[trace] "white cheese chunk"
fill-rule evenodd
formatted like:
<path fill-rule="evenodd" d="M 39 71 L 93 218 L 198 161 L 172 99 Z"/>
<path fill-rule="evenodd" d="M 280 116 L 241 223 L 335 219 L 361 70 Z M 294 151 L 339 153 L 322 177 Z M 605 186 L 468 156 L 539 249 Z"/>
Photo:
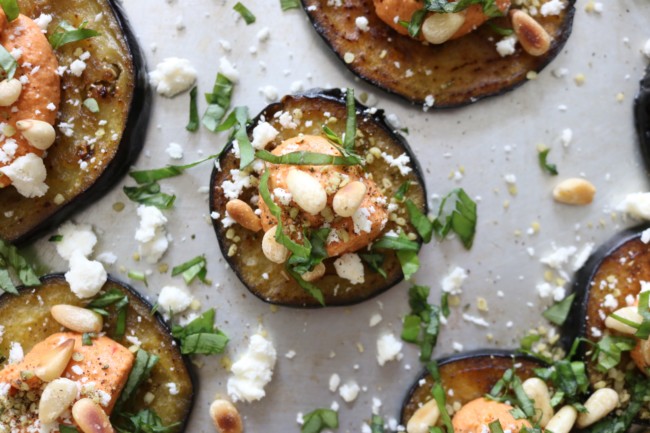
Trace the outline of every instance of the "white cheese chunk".
<path fill-rule="evenodd" d="M 15 364 L 21 362 L 24 358 L 24 352 L 22 347 L 19 342 L 11 342 L 10 347 L 8 361 L 9 364 Z"/>
<path fill-rule="evenodd" d="M 354 284 L 361 284 L 365 281 L 364 268 L 360 257 L 356 254 L 352 253 L 348 253 L 338 258 L 334 263 L 335 268 L 338 276 L 347 280 Z"/>
<path fill-rule="evenodd" d="M 178 160 L 183 158 L 184 154 L 184 150 L 182 146 L 178 143 L 170 142 L 166 150 L 167 155 L 172 159 Z"/>
<path fill-rule="evenodd" d="M 232 63 L 225 57 L 221 57 L 219 61 L 219 72 L 235 84 L 239 81 L 239 73 Z"/>
<path fill-rule="evenodd" d="M 107 280 L 107 274 L 101 262 L 88 260 L 82 253 L 74 253 L 70 261 L 70 270 L 65 274 L 65 278 L 69 285 L 72 292 L 79 298 L 84 299 L 97 295 Z"/>
<path fill-rule="evenodd" d="M 379 337 L 377 340 L 377 361 L 380 366 L 382 366 L 387 362 L 399 359 L 403 345 L 401 341 L 396 338 L 394 334 L 389 333 Z"/>
<path fill-rule="evenodd" d="M 352 380 L 345 383 L 345 384 L 341 385 L 339 389 L 339 393 L 345 402 L 350 403 L 354 401 L 358 396 L 360 391 L 360 387 L 356 382 Z"/>
<path fill-rule="evenodd" d="M 650 192 L 639 192 L 637 193 L 632 193 L 627 195 L 622 203 L 618 206 L 618 210 L 623 211 L 634 218 L 647 220 L 650 219 Z"/>
<path fill-rule="evenodd" d="M 52 22 L 52 15 L 48 14 L 43 14 L 43 12 L 40 16 L 35 19 L 34 20 L 35 23 L 40 27 L 43 32 L 46 32 L 49 24 Z"/>
<path fill-rule="evenodd" d="M 193 298 L 191 294 L 187 290 L 173 286 L 164 286 L 161 291 L 158 298 L 158 302 L 159 310 L 164 314 L 172 313 L 173 314 L 180 313 L 186 310 L 191 305 Z"/>
<path fill-rule="evenodd" d="M 271 341 L 259 334 L 256 334 L 251 337 L 249 345 L 246 352 L 232 365 L 231 370 L 233 376 L 228 379 L 227 386 L 227 391 L 233 402 L 242 401 L 250 402 L 262 399 L 266 394 L 264 388 L 271 380 L 273 375 L 273 369 L 275 365 L 277 356 L 276 351 Z"/>
<path fill-rule="evenodd" d="M 468 272 L 464 269 L 460 267 L 456 267 L 446 276 L 445 276 L 441 282 L 442 290 L 447 293 L 454 295 L 458 295 L 462 293 L 462 286 L 464 282 L 468 277 Z"/>
<path fill-rule="evenodd" d="M 253 133 L 253 139 L 251 143 L 254 148 L 260 150 L 264 149 L 270 142 L 276 138 L 279 133 L 272 125 L 267 122 L 261 122 L 254 128 Z"/>
<path fill-rule="evenodd" d="M 504 57 L 515 54 L 515 46 L 517 42 L 517 38 L 514 34 L 503 38 L 496 43 L 496 49 L 498 53 L 501 57 Z"/>
<path fill-rule="evenodd" d="M 410 173 L 413 169 L 409 166 L 410 162 L 410 159 L 406 153 L 402 154 L 396 158 L 390 155 L 385 152 L 382 152 L 381 156 L 391 167 L 395 167 L 399 170 L 401 175 L 405 176 Z"/>
<path fill-rule="evenodd" d="M 541 5 L 540 12 L 542 16 L 556 16 L 560 14 L 566 7 L 565 3 L 561 0 L 550 0 Z"/>
<path fill-rule="evenodd" d="M 158 262 L 166 251 L 169 245 L 165 228 L 165 224 L 167 223 L 167 219 L 157 207 L 141 205 L 137 208 L 137 213 L 140 218 L 140 224 L 135 234 L 135 239 L 140 243 L 139 248 L 139 253 L 147 262 L 152 264 Z"/>
<path fill-rule="evenodd" d="M 192 65 L 189 60 L 175 57 L 171 57 L 165 59 L 155 67 L 157 68 L 149 73 L 149 79 L 151 84 L 160 95 L 171 98 L 190 89 L 196 81 L 197 75 L 197 71 Z"/>
<path fill-rule="evenodd" d="M 87 65 L 86 64 L 83 60 L 77 59 L 70 64 L 69 69 L 72 74 L 77 77 L 80 77 L 86 69 Z"/>
<path fill-rule="evenodd" d="M 42 159 L 31 152 L 16 159 L 11 164 L 0 168 L 0 172 L 8 177 L 12 182 L 18 193 L 27 198 L 37 197 L 41 197 L 48 191 L 49 187 L 44 183 L 47 175 L 46 169 Z"/>
<path fill-rule="evenodd" d="M 66 222 L 59 228 L 58 233 L 61 237 L 60 241 L 56 243 L 57 252 L 64 260 L 70 260 L 75 252 L 87 257 L 91 255 L 97 242 L 97 238 L 91 225 L 87 224 L 75 224 L 71 222 Z"/>

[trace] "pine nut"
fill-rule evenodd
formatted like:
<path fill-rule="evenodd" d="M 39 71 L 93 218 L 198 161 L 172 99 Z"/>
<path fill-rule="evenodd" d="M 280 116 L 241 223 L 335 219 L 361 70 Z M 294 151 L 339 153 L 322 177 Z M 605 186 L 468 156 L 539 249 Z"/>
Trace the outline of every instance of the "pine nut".
<path fill-rule="evenodd" d="M 57 346 L 41 358 L 38 365 L 34 369 L 34 374 L 40 379 L 45 382 L 50 382 L 59 378 L 67 367 L 69 363 L 73 353 L 75 343 L 75 339 L 68 339 Z"/>
<path fill-rule="evenodd" d="M 437 404 L 435 400 L 431 399 L 417 410 L 411 417 L 408 422 L 406 428 L 407 433 L 428 433 L 430 427 L 435 426 L 440 416 L 440 412 Z"/>
<path fill-rule="evenodd" d="M 15 103 L 19 98 L 22 92 L 22 83 L 18 80 L 14 78 L 10 80 L 3 80 L 0 84 L 0 106 L 4 107 L 8 107 Z"/>
<path fill-rule="evenodd" d="M 72 409 L 72 417 L 83 433 L 113 433 L 114 430 L 107 415 L 101 407 L 92 400 L 87 397 L 76 402 Z"/>
<path fill-rule="evenodd" d="M 305 272 L 305 273 L 301 275 L 301 276 L 304 281 L 311 282 L 315 281 L 323 277 L 325 273 L 326 269 L 325 265 L 322 263 L 317 264 L 312 271 Z"/>
<path fill-rule="evenodd" d="M 210 407 L 210 415 L 214 423 L 215 427 L 219 433 L 243 433 L 243 426 L 240 414 L 235 406 L 230 401 L 219 399 L 213 402 Z"/>
<path fill-rule="evenodd" d="M 427 17 L 424 21 L 421 28 L 424 39 L 431 44 L 441 44 L 449 40 L 465 22 L 465 15 L 461 13 L 434 13 Z"/>
<path fill-rule="evenodd" d="M 536 411 L 535 416 L 539 418 L 539 423 L 541 427 L 545 427 L 554 414 L 554 411 L 550 403 L 550 394 L 547 386 L 545 382 L 538 378 L 529 378 L 523 382 L 522 386 L 525 393 L 533 402 Z"/>
<path fill-rule="evenodd" d="M 366 185 L 358 181 L 353 181 L 338 191 L 334 196 L 332 206 L 335 213 L 342 217 L 352 217 L 361 204 L 366 194 L 367 189 Z"/>
<path fill-rule="evenodd" d="M 600 420 L 606 416 L 616 408 L 619 402 L 619 397 L 617 392 L 610 388 L 602 388 L 593 393 L 583 405 L 587 409 L 587 413 L 580 413 L 578 416 L 576 425 L 580 428 L 584 428 L 589 426 Z"/>
<path fill-rule="evenodd" d="M 561 203 L 573 205 L 586 205 L 592 202 L 597 189 L 589 181 L 579 178 L 569 178 L 559 183 L 553 190 L 553 196 L 556 201 Z"/>
<path fill-rule="evenodd" d="M 52 307 L 50 312 L 56 321 L 63 326 L 73 331 L 80 333 L 100 333 L 103 327 L 103 320 L 102 316 L 95 312 L 87 309 L 70 305 L 60 304 Z"/>
<path fill-rule="evenodd" d="M 529 54 L 533 56 L 541 56 L 549 51 L 551 43 L 551 38 L 547 31 L 532 17 L 522 10 L 517 9 L 511 11 L 510 14 L 514 31 L 523 49 Z"/>
<path fill-rule="evenodd" d="M 545 426 L 545 430 L 555 433 L 569 433 L 573 427 L 576 421 L 577 417 L 577 410 L 572 406 L 567 405 L 561 408 L 549 421 Z"/>
<path fill-rule="evenodd" d="M 264 234 L 262 242 L 262 249 L 265 256 L 271 261 L 275 263 L 282 264 L 287 260 L 289 253 L 288 249 L 283 245 L 279 243 L 275 240 L 275 234 L 277 229 L 276 225 Z"/>
<path fill-rule="evenodd" d="M 233 220 L 243 227 L 251 231 L 256 232 L 260 231 L 262 227 L 260 218 L 256 215 L 250 205 L 239 199 L 235 199 L 229 201 L 226 205 L 226 210 Z"/>
<path fill-rule="evenodd" d="M 56 137 L 56 133 L 53 126 L 46 122 L 32 119 L 33 120 L 23 120 L 16 122 L 16 127 L 31 146 L 41 150 L 46 150 L 54 144 Z"/>
<path fill-rule="evenodd" d="M 287 187 L 297 205 L 305 211 L 315 216 L 322 211 L 327 204 L 327 194 L 324 188 L 316 178 L 301 170 L 295 169 L 291 169 L 286 177 Z"/>
<path fill-rule="evenodd" d="M 41 423 L 46 424 L 56 421 L 72 404 L 76 398 L 78 391 L 77 384 L 69 379 L 59 378 L 49 383 L 44 389 L 40 399 L 38 412 Z"/>
<path fill-rule="evenodd" d="M 638 311 L 638 307 L 634 306 L 629 306 L 616 310 L 613 314 L 629 321 L 640 324 L 644 321 Z M 636 329 L 622 322 L 611 316 L 608 316 L 605 320 L 605 326 L 609 329 L 622 333 L 632 335 L 636 333 Z"/>

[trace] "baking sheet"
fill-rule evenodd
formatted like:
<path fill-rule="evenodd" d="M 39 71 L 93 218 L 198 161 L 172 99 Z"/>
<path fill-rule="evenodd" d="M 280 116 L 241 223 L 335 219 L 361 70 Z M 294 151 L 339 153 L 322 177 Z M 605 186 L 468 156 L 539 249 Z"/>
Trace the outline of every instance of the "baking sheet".
<path fill-rule="evenodd" d="M 222 56 L 236 65 L 241 77 L 234 94 L 233 105 L 247 105 L 254 115 L 268 103 L 260 89 L 272 85 L 281 96 L 301 82 L 303 87 L 353 87 L 367 93 L 409 130 L 408 139 L 423 167 L 429 194 L 440 196 L 459 186 L 478 199 L 479 222 L 474 247 L 467 252 L 456 239 L 425 246 L 420 257 L 423 266 L 414 280 L 432 287 L 432 300 L 439 300 L 441 279 L 457 265 L 470 271 L 461 299 L 467 310 L 455 308 L 441 333 L 435 356 L 453 353 L 453 342 L 462 343 L 464 350 L 494 347 L 514 347 L 529 328 L 547 324 L 539 314 L 552 300 L 539 298 L 535 285 L 543 281 L 545 267 L 538 261 L 556 246 L 599 244 L 632 222 L 611 213 L 628 192 L 647 191 L 648 182 L 633 129 L 632 101 L 648 59 L 639 51 L 647 39 L 650 4 L 645 0 L 605 1 L 603 13 L 586 13 L 585 2 L 579 2 L 573 32 L 563 52 L 533 81 L 512 92 L 460 109 L 425 113 L 356 79 L 344 68 L 315 33 L 302 10 L 281 11 L 278 0 L 244 1 L 258 21 L 248 27 L 233 10 L 233 0 L 124 0 L 124 5 L 151 67 L 166 57 L 187 57 L 199 72 L 199 92 L 210 90 Z M 406 282 L 380 296 L 357 306 L 311 311 L 273 308 L 250 295 L 225 264 L 209 221 L 206 192 L 212 164 L 206 163 L 175 179 L 162 181 L 164 191 L 178 195 L 174 210 L 165 212 L 173 242 L 161 262 L 174 266 L 203 253 L 208 259 L 208 276 L 215 282 L 210 288 L 196 283 L 189 288 L 205 308 L 216 307 L 218 324 L 231 338 L 226 357 L 234 359 L 247 348 L 247 338 L 263 326 L 278 350 L 278 363 L 263 401 L 239 405 L 247 431 L 299 431 L 296 415 L 338 402 L 342 431 L 359 432 L 363 421 L 370 418 L 374 397 L 382 401 L 380 412 L 387 419 L 397 417 L 402 398 L 421 370 L 416 347 L 405 345 L 402 360 L 380 367 L 376 360 L 376 337 L 388 332 L 400 335 L 402 317 L 408 310 Z M 73 219 L 94 225 L 100 240 L 95 253 L 111 251 L 120 257 L 110 272 L 126 281 L 126 270 L 152 271 L 148 287 L 135 281 L 133 286 L 154 298 L 165 284 L 183 285 L 182 279 L 158 272 L 158 268 L 132 259 L 138 247 L 133 237 L 137 225 L 136 204 L 129 202 L 120 190 L 127 180 L 91 208 Z M 186 132 L 189 98 L 184 95 L 171 100 L 157 96 L 145 149 L 137 164 L 138 169 L 156 168 L 172 162 L 164 151 L 170 142 L 183 144 L 185 164 L 220 151 L 227 137 L 202 130 L 196 134 Z M 213 432 L 207 409 L 215 395 L 225 395 L 228 373 L 218 357 L 196 358 L 199 379 L 197 401 L 188 432 Z M 584 176 L 598 187 L 595 202 L 588 207 L 567 207 L 552 202 L 552 185 L 566 177 Z M 354 379 L 364 389 L 351 405 L 327 389 L 329 376 L 336 372 L 344 382 Z M 67 268 L 45 236 L 35 247 L 42 261 L 60 272 Z M 537 165 L 537 144 L 551 146 L 550 161 L 556 163 L 561 175 L 549 178 Z M 486 319 L 491 325 L 486 328 L 464 321 L 463 312 Z M 566 149 L 557 139 L 566 127 L 573 131 L 574 139 Z M 504 176 L 516 175 L 517 195 L 510 194 Z M 477 296 L 488 299 L 489 313 L 477 311 Z M 270 40 L 261 43 L 256 34 L 267 26 L 270 30 Z M 368 319 L 378 312 L 384 320 L 370 328 Z M 584 73 L 585 83 L 578 87 L 573 78 Z M 119 214 L 112 207 L 119 202 L 127 204 Z M 566 76 L 558 78 L 551 71 L 566 69 Z M 539 232 L 527 234 L 533 224 L 539 223 Z M 292 349 L 297 353 L 292 360 L 283 356 Z"/>

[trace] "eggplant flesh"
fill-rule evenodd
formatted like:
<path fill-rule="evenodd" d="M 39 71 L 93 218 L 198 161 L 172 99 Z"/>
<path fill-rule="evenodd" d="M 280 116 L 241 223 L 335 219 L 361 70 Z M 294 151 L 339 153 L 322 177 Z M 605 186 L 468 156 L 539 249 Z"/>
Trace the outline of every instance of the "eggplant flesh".
<path fill-rule="evenodd" d="M 576 0 L 566 0 L 566 7 L 559 15 L 543 17 L 539 14 L 534 17 L 552 37 L 551 49 L 545 54 L 538 57 L 528 55 L 519 45 L 514 54 L 501 58 L 495 47 L 495 42 L 502 38 L 490 25 L 483 25 L 466 36 L 437 45 L 429 45 L 398 33 L 380 20 L 375 11 L 373 0 L 346 0 L 342 5 L 321 0 L 302 0 L 304 8 L 316 30 L 334 52 L 354 74 L 376 86 L 400 96 L 413 103 L 430 105 L 432 97 L 434 101 L 432 108 L 448 108 L 469 104 L 486 97 L 500 94 L 528 81 L 527 75 L 532 71 L 539 72 L 559 54 L 571 33 Z M 368 31 L 360 30 L 356 24 L 356 17 L 365 17 L 369 20 Z M 512 28 L 507 18 L 498 18 L 491 21 L 495 27 Z"/>
<path fill-rule="evenodd" d="M 646 170 L 650 170 L 650 67 L 647 68 L 645 77 L 642 80 L 640 84 L 640 90 L 635 100 L 634 107 L 636 129 L 639 141 L 646 166 Z"/>
<path fill-rule="evenodd" d="M 152 306 L 133 289 L 113 279 L 109 279 L 102 291 L 117 289 L 128 297 L 126 327 L 127 335 L 134 335 L 140 340 L 142 349 L 159 357 L 158 363 L 154 366 L 149 380 L 142 384 L 125 405 L 129 413 L 136 413 L 143 409 L 151 409 L 159 415 L 165 425 L 179 424 L 169 433 L 182 431 L 192 409 L 194 394 L 194 388 L 189 363 L 181 354 L 179 348 L 159 314 L 152 314 Z M 52 318 L 49 308 L 58 304 L 86 306 L 93 299 L 81 300 L 73 294 L 62 275 L 53 274 L 41 278 L 41 285 L 37 287 L 22 288 L 19 295 L 4 294 L 0 298 L 0 326 L 4 327 L 4 333 L 0 345 L 0 354 L 8 355 L 11 342 L 19 342 L 26 353 L 36 344 L 51 335 L 63 331 L 63 327 Z M 117 323 L 114 307 L 107 307 L 110 316 L 104 318 L 104 331 L 111 337 Z M 171 395 L 166 384 L 176 383 L 178 395 Z M 156 396 L 150 404 L 145 404 L 144 397 L 148 392 Z M 128 348 L 132 343 L 116 340 Z M 117 419 L 115 426 L 121 427 Z"/>
<path fill-rule="evenodd" d="M 545 367 L 540 361 L 528 356 L 519 355 L 506 351 L 481 351 L 449 357 L 438 361 L 441 383 L 446 392 L 447 407 L 452 407 L 465 404 L 489 393 L 498 380 L 502 378 L 505 371 L 516 366 L 515 373 L 522 381 L 534 376 L 533 369 Z M 409 420 L 421 405 L 432 399 L 432 389 L 435 383 L 430 374 L 425 371 L 418 379 L 409 391 L 402 406 L 401 417 L 401 425 L 407 425 Z M 450 395 L 449 390 L 453 390 L 453 395 Z"/>
<path fill-rule="evenodd" d="M 254 233 L 236 224 L 226 229 L 219 218 L 213 222 L 222 253 L 240 280 L 255 296 L 269 303 L 293 307 L 320 307 L 319 303 L 285 273 L 284 265 L 272 263 L 264 255 L 261 247 L 263 232 Z M 249 128 L 249 137 L 262 116 L 281 132 L 267 148 L 268 151 L 285 140 L 301 134 L 323 135 L 322 126 L 326 124 L 340 136 L 344 132 L 346 115 L 345 95 L 339 90 L 315 90 L 301 95 L 287 96 L 280 102 L 269 106 L 254 120 Z M 406 196 L 411 199 L 426 215 L 427 211 L 425 187 L 421 171 L 414 155 L 404 138 L 394 132 L 387 124 L 382 110 L 370 111 L 357 102 L 357 129 L 363 134 L 357 137 L 357 151 L 362 156 L 372 147 L 376 147 L 395 157 L 404 153 L 410 157 L 412 170 L 407 176 L 401 176 L 398 170 L 389 168 L 382 160 L 366 165 L 366 170 L 371 173 L 379 187 L 385 187 L 384 195 L 390 199 L 405 181 L 410 181 L 411 185 Z M 358 303 L 385 291 L 403 279 L 401 267 L 394 251 L 382 251 L 384 258 L 383 268 L 387 275 L 386 279 L 365 265 L 365 283 L 353 285 L 337 275 L 333 266 L 334 258 L 325 259 L 326 275 L 313 283 L 322 290 L 326 306 L 337 306 Z M 221 185 L 232 177 L 230 171 L 239 169 L 239 159 L 235 158 L 230 147 L 225 149 L 219 160 L 219 167 L 213 171 L 211 181 L 210 211 L 224 217 L 227 201 Z M 274 114 L 280 112 L 300 113 L 301 118 L 300 125 L 294 129 L 284 129 L 274 120 Z M 239 198 L 247 203 L 258 193 L 257 188 L 247 188 Z M 398 230 L 396 223 L 390 220 L 384 230 Z M 400 205 L 400 215 L 408 221 L 408 217 Z M 411 232 L 416 231 L 407 223 L 404 229 Z"/>
<path fill-rule="evenodd" d="M 18 0 L 22 14 L 34 18 L 42 13 L 51 14 L 53 19 L 48 29 L 48 34 L 55 32 L 59 23 L 64 20 L 77 27 L 87 20 L 88 27 L 101 32 L 100 36 L 62 46 L 55 51 L 60 65 L 69 65 L 79 57 L 79 50 L 88 51 L 91 55 L 86 62 L 87 67 L 81 77 L 65 73 L 61 78 L 62 89 L 60 110 L 57 122 L 73 123 L 72 133 L 69 137 L 58 127 L 56 142 L 49 150 L 44 160 L 47 171 L 48 192 L 40 198 L 24 198 L 11 186 L 0 189 L 0 238 L 13 243 L 24 243 L 65 220 L 71 213 L 77 211 L 98 199 L 115 185 L 131 166 L 142 148 L 147 127 L 152 97 L 147 81 L 143 55 L 118 3 L 106 0 Z M 92 114 L 82 103 L 88 98 L 94 98 L 98 103 L 100 111 Z M 103 17 L 96 23 L 95 16 Z M 80 102 L 71 105 L 68 100 Z"/>
<path fill-rule="evenodd" d="M 650 281 L 650 248 L 640 240 L 641 233 L 650 227 L 646 225 L 633 228 L 620 233 L 597 250 L 575 276 L 573 287 L 576 297 L 569 318 L 563 327 L 564 338 L 568 342 L 578 338 L 585 338 L 593 342 L 599 342 L 604 336 L 613 335 L 605 326 L 605 318 L 616 310 L 629 305 L 628 301 L 636 298 L 640 291 L 640 281 Z M 592 386 L 600 382 L 618 390 L 620 386 L 620 379 L 625 372 L 638 370 L 627 352 L 623 352 L 618 366 L 606 373 L 597 369 L 597 361 L 592 359 L 589 353 L 583 353 L 590 382 Z M 650 423 L 650 402 L 646 402 L 637 416 L 636 422 Z M 622 408 L 626 407 L 628 403 L 623 403 Z M 585 346 L 586 351 L 593 348 Z M 615 374 L 617 369 L 621 374 Z"/>

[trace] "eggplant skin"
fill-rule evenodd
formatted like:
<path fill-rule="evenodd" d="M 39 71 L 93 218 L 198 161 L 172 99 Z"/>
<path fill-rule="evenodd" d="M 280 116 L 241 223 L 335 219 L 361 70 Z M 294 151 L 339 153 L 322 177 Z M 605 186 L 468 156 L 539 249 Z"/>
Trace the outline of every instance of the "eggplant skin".
<path fill-rule="evenodd" d="M 622 307 L 627 306 L 626 297 L 630 295 L 635 296 L 641 291 L 639 281 L 650 281 L 650 248 L 640 240 L 642 232 L 650 227 L 650 225 L 641 225 L 619 233 L 594 252 L 582 268 L 577 272 L 573 282 L 573 291 L 577 294 L 569 316 L 562 329 L 564 342 L 571 343 L 577 338 L 585 338 L 595 342 L 609 334 L 599 311 L 607 315 Z M 589 379 L 592 385 L 604 380 L 608 386 L 614 387 L 614 380 L 606 373 L 598 371 L 589 351 L 594 348 L 590 345 L 582 344 L 580 353 L 586 363 Z M 647 402 L 642 408 L 635 422 L 650 426 L 650 402 Z M 619 366 L 620 370 L 638 369 L 631 361 L 628 352 L 623 352 Z M 619 303 L 617 308 L 602 307 L 606 295 L 611 295 Z"/>
<path fill-rule="evenodd" d="M 142 385 L 126 405 L 129 413 L 135 413 L 142 409 L 149 408 L 155 411 L 161 418 L 165 425 L 180 424 L 169 433 L 178 433 L 184 430 L 194 403 L 195 389 L 195 379 L 189 358 L 183 356 L 167 325 L 158 313 L 152 314 L 152 305 L 131 287 L 110 277 L 102 290 L 118 289 L 129 297 L 127 313 L 127 335 L 132 329 L 143 344 L 141 348 L 160 357 L 153 370 L 149 381 Z M 63 329 L 52 317 L 49 311 L 54 304 L 65 304 L 83 306 L 92 300 L 81 300 L 72 293 L 62 274 L 52 274 L 41 277 L 41 286 L 20 288 L 18 296 L 7 294 L 0 296 L 0 325 L 4 326 L 4 334 L 0 346 L 0 353 L 5 354 L 9 352 L 10 342 L 20 342 L 26 354 L 38 342 Z M 105 329 L 110 337 L 115 325 L 116 316 L 112 307 L 107 307 L 111 316 L 105 319 Z M 166 384 L 176 383 L 180 392 L 176 395 L 171 395 Z M 149 392 L 156 396 L 149 406 L 144 405 L 144 395 Z M 129 346 L 129 342 L 123 341 L 122 344 Z"/>
<path fill-rule="evenodd" d="M 495 384 L 503 375 L 505 371 L 517 364 L 516 375 L 523 380 L 534 376 L 533 369 L 547 366 L 538 359 L 504 350 L 481 350 L 443 358 L 438 361 L 439 370 L 444 390 L 454 389 L 453 397 L 447 394 L 447 404 L 453 406 L 456 402 L 463 405 L 488 393 Z M 432 398 L 431 392 L 434 382 L 430 374 L 425 370 L 418 378 L 408 392 L 403 404 L 400 417 L 401 425 L 405 426 L 418 408 Z"/>
<path fill-rule="evenodd" d="M 566 1 L 566 7 L 559 16 L 535 17 L 553 38 L 550 50 L 542 56 L 535 57 L 525 53 L 519 46 L 513 55 L 501 57 L 496 50 L 495 42 L 503 38 L 485 24 L 466 36 L 438 45 L 425 45 L 419 41 L 397 33 L 377 17 L 372 0 L 347 0 L 340 6 L 321 0 L 302 0 L 303 6 L 315 29 L 346 67 L 359 77 L 384 90 L 399 96 L 414 104 L 424 105 L 427 97 L 433 97 L 435 101 L 431 109 L 451 108 L 470 104 L 486 97 L 498 95 L 515 88 L 528 81 L 527 74 L 531 71 L 539 72 L 559 54 L 571 33 L 575 9 L 575 0 Z M 356 27 L 355 19 L 362 16 L 369 20 L 369 31 L 363 31 Z M 509 28 L 510 24 L 506 18 L 498 18 L 493 21 L 496 26 Z M 354 55 L 354 60 L 348 64 L 345 60 L 346 56 Z"/>
<path fill-rule="evenodd" d="M 635 99 L 634 106 L 635 123 L 642 154 L 644 158 L 646 166 L 646 170 L 650 171 L 650 67 L 647 68 L 645 77 L 641 80 L 639 92 Z"/>
<path fill-rule="evenodd" d="M 236 225 L 225 229 L 219 217 L 213 224 L 223 256 L 240 280 L 253 295 L 268 303 L 297 308 L 317 308 L 322 306 L 292 279 L 286 276 L 284 265 L 273 264 L 263 255 L 261 247 L 263 232 L 254 233 Z M 346 114 L 344 93 L 337 89 L 331 90 L 314 89 L 303 94 L 284 97 L 281 102 L 269 105 L 253 121 L 248 129 L 249 136 L 261 118 L 273 119 L 274 114 L 281 111 L 293 112 L 301 110 L 301 125 L 294 129 L 283 129 L 268 150 L 283 140 L 302 134 L 322 135 L 321 126 L 327 122 L 326 112 L 338 121 L 327 124 L 339 135 L 344 131 Z M 426 191 L 421 169 L 406 140 L 387 124 L 382 110 L 369 110 L 358 102 L 357 128 L 366 136 L 375 139 L 376 146 L 394 156 L 406 153 L 411 161 L 412 172 L 405 177 L 395 174 L 396 170 L 389 171 L 370 168 L 378 185 L 385 179 L 392 182 L 390 198 L 405 179 L 412 182 L 407 196 L 427 215 Z M 386 279 L 365 266 L 365 280 L 363 284 L 352 285 L 338 276 L 335 271 L 332 258 L 325 260 L 327 269 L 324 277 L 314 283 L 322 290 L 326 306 L 341 306 L 359 303 L 387 290 L 403 280 L 402 271 L 394 251 L 385 251 L 384 269 L 388 275 Z M 213 170 L 210 183 L 210 212 L 224 216 L 227 200 L 221 186 L 230 176 L 230 170 L 239 169 L 239 160 L 231 154 L 232 142 L 220 155 L 218 167 Z M 240 198 L 248 203 L 253 195 L 253 188 L 249 188 Z M 389 222 L 385 230 L 396 229 L 394 222 Z M 234 243 L 237 248 L 234 256 L 229 253 Z M 306 120 L 312 120 L 312 127 L 305 126 Z M 233 243 L 233 237 L 240 237 L 240 242 Z M 369 167 L 377 167 L 375 162 Z"/>
<path fill-rule="evenodd" d="M 153 94 L 148 82 L 144 55 L 127 20 L 122 6 L 116 0 L 68 0 L 64 1 L 46 0 L 19 0 L 21 12 L 32 18 L 46 12 L 54 15 L 49 29 L 52 33 L 60 20 L 65 19 L 76 25 L 91 14 L 103 13 L 103 20 L 89 26 L 103 33 L 98 37 L 60 47 L 56 52 L 61 64 L 70 64 L 78 47 L 92 53 L 81 79 L 67 74 L 62 79 L 62 102 L 57 123 L 73 117 L 76 119 L 73 137 L 68 137 L 57 130 L 57 140 L 45 159 L 48 175 L 46 182 L 50 188 L 45 196 L 38 198 L 24 198 L 11 186 L 0 190 L 0 239 L 23 246 L 99 199 L 112 189 L 127 172 L 143 148 L 152 105 Z M 68 99 L 84 99 L 92 96 L 99 102 L 100 112 L 95 114 L 83 109 L 83 104 L 77 107 L 64 103 Z M 86 144 L 85 136 L 96 137 L 103 129 L 104 133 L 93 146 Z M 88 162 L 88 171 L 80 169 L 81 160 Z M 99 119 L 108 121 L 104 127 L 97 126 Z"/>

